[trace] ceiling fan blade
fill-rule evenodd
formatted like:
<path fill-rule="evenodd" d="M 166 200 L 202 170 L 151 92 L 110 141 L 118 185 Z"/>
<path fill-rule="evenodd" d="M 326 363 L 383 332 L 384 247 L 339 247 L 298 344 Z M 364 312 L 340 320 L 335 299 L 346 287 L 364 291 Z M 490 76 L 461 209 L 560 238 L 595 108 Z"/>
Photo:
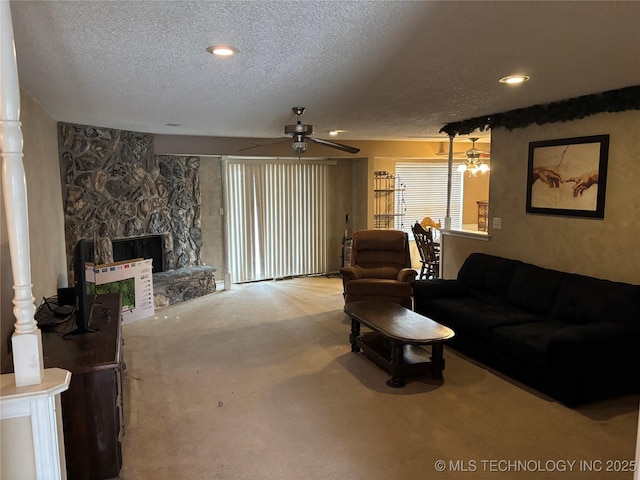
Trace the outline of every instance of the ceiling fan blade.
<path fill-rule="evenodd" d="M 255 144 L 249 147 L 241 148 L 243 149 L 239 149 L 236 151 L 240 152 L 256 148 L 265 147 L 275 145 L 286 142 L 288 142 L 291 140 L 288 138 L 278 141 L 274 142 L 265 144 Z"/>
<path fill-rule="evenodd" d="M 316 143 L 328 146 L 329 147 L 344 151 L 350 153 L 354 154 L 359 152 L 361 149 L 357 148 L 337 143 L 317 138 L 307 136 L 307 138 Z"/>
<path fill-rule="evenodd" d="M 445 147 L 445 143 L 449 143 L 447 142 L 440 142 L 438 152 L 437 150 L 436 155 L 441 156 L 448 156 L 449 154 L 448 147 Z M 454 151 L 453 153 L 453 157 L 458 157 L 467 155 L 465 153 L 465 152 Z"/>
<path fill-rule="evenodd" d="M 472 158 L 483 158 L 488 159 L 490 156 L 490 152 L 483 151 L 476 148 L 475 145 L 476 141 L 480 139 L 477 137 L 470 138 L 468 139 L 472 141 L 472 148 L 466 151 L 467 157 Z"/>

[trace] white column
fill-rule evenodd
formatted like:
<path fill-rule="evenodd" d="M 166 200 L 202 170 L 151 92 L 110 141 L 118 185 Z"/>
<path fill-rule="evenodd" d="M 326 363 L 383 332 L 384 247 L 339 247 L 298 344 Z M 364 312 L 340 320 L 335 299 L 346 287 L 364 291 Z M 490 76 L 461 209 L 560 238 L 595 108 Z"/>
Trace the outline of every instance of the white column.
<path fill-rule="evenodd" d="M 231 284 L 230 263 L 229 248 L 230 235 L 229 230 L 229 210 L 228 187 L 228 157 L 225 156 L 221 157 L 222 181 L 222 188 L 223 208 L 221 213 L 223 216 L 223 247 L 224 269 L 224 290 L 231 290 Z"/>
<path fill-rule="evenodd" d="M 31 436 L 33 444 L 33 451 L 13 452 L 11 456 L 3 455 L 1 471 L 3 476 L 15 478 L 34 478 L 38 480 L 61 480 L 66 478 L 66 472 L 60 394 L 69 388 L 71 373 L 63 369 L 54 368 L 47 369 L 40 385 L 19 387 L 15 383 L 15 376 L 11 374 L 1 375 L 0 418 L 4 421 L 28 416 L 30 421 L 25 425 L 30 425 L 31 432 L 25 431 L 11 432 L 15 435 Z M 3 443 L 3 454 L 6 452 Z"/>
<path fill-rule="evenodd" d="M 30 264 L 30 252 L 26 182 L 22 158 L 23 138 L 19 119 L 20 107 L 20 97 L 10 5 L 9 0 L 0 0 L 0 153 L 2 157 L 2 183 L 12 270 L 13 275 L 15 330 L 12 338 L 15 378 L 16 386 L 32 385 L 41 383 L 43 378 L 43 362 L 41 334 L 34 319 L 35 307 L 31 281 Z"/>
<path fill-rule="evenodd" d="M 446 230 L 450 230 L 451 228 L 450 203 L 451 204 L 452 177 L 453 159 L 453 153 L 454 145 L 453 145 L 455 134 L 449 134 L 449 141 L 448 164 L 447 191 L 447 197 L 446 212 L 444 228 Z"/>

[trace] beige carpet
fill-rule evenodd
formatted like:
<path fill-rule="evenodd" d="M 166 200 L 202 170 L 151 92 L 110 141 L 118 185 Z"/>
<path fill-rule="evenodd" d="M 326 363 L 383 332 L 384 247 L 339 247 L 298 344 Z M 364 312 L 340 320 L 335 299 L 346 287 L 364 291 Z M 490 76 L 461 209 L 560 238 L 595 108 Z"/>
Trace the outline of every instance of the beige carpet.
<path fill-rule="evenodd" d="M 351 353 L 348 341 L 349 323 L 342 310 L 341 284 L 339 278 L 310 278 L 246 284 L 158 311 L 156 316 L 125 326 L 125 423 L 123 479 L 128 480 L 224 479 L 243 480 L 333 479 L 366 480 L 439 479 L 632 479 L 632 473 L 605 472 L 608 464 L 616 469 L 634 458 L 639 395 L 591 404 L 574 410 L 498 376 L 445 347 L 446 368 L 443 381 L 423 380 L 412 382 L 402 389 L 386 387 L 388 376 L 360 354 Z"/>

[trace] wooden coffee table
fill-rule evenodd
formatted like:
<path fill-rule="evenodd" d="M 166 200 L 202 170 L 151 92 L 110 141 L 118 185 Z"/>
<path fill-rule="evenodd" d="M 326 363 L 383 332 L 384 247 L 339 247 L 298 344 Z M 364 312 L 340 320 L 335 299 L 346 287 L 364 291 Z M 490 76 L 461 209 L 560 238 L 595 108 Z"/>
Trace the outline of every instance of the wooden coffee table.
<path fill-rule="evenodd" d="M 405 386 L 405 378 L 430 374 L 432 378 L 441 379 L 445 364 L 443 356 L 443 342 L 455 335 L 454 331 L 424 316 L 396 304 L 390 303 L 358 301 L 346 304 L 343 311 L 351 317 L 351 329 L 350 340 L 352 353 L 362 351 L 371 360 L 391 375 L 391 379 L 386 384 L 397 389 Z M 373 331 L 360 336 L 361 323 Z M 421 347 L 426 345 L 431 345 L 431 354 Z"/>

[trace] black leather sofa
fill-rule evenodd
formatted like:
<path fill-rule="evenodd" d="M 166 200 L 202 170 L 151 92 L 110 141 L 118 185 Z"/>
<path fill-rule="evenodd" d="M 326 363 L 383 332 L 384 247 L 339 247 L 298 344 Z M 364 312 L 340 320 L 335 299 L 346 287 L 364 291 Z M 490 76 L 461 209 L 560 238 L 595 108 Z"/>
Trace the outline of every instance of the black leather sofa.
<path fill-rule="evenodd" d="M 515 260 L 474 252 L 464 261 L 456 280 L 419 280 L 412 282 L 415 311 L 451 328 L 456 332 L 456 336 L 448 342 L 449 346 L 511 377 L 551 396 L 570 406 L 610 397 L 640 392 L 640 286 L 552 270 Z"/>

